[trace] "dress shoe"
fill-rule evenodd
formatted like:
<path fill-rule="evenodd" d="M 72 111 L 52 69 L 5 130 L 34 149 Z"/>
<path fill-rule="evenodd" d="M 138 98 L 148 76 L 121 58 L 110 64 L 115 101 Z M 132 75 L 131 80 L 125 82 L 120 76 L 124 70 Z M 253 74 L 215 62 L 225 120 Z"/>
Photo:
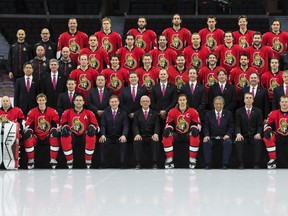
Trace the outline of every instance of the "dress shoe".
<path fill-rule="evenodd" d="M 136 163 L 138 164 L 135 166 L 136 171 L 137 170 L 141 169 L 141 167 L 140 163 Z"/>
<path fill-rule="evenodd" d="M 254 168 L 253 166 L 254 169 L 259 169 L 260 168 L 258 164 L 254 164 Z"/>

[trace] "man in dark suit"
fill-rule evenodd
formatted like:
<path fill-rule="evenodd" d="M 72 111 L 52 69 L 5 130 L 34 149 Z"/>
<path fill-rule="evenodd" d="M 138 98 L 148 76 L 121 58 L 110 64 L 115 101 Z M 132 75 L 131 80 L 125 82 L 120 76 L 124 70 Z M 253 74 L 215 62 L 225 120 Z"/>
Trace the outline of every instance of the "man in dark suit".
<path fill-rule="evenodd" d="M 211 86 L 209 92 L 209 103 L 211 111 L 213 108 L 214 110 L 214 104 L 213 102 L 215 97 L 217 96 L 221 96 L 223 97 L 225 102 L 224 109 L 231 111 L 233 113 L 235 109 L 237 104 L 235 87 L 227 82 L 227 74 L 226 70 L 222 68 L 217 72 L 218 82 Z"/>
<path fill-rule="evenodd" d="M 106 165 L 105 161 L 106 157 L 106 153 L 108 152 L 110 147 L 115 146 L 119 148 L 120 163 L 122 168 L 124 166 L 125 154 L 127 142 L 127 138 L 129 129 L 129 123 L 127 113 L 123 110 L 119 108 L 119 101 L 118 96 L 114 95 L 110 97 L 109 102 L 110 107 L 106 108 L 103 113 L 101 119 L 100 128 L 100 132 L 101 136 L 99 140 L 100 146 L 100 153 L 101 167 L 105 167 Z"/>
<path fill-rule="evenodd" d="M 286 70 L 282 72 L 283 84 L 284 85 L 276 87 L 273 92 L 272 109 L 273 110 L 281 109 L 280 108 L 280 100 L 281 96 L 288 96 L 288 70 Z"/>
<path fill-rule="evenodd" d="M 203 144 L 204 156 L 206 167 L 206 169 L 210 169 L 212 162 L 212 146 L 218 144 L 223 145 L 222 166 L 223 169 L 227 169 L 228 164 L 232 149 L 232 137 L 234 129 L 234 124 L 232 114 L 229 110 L 223 109 L 225 102 L 223 96 L 216 96 L 213 101 L 214 109 L 207 112 L 205 117 L 204 128 L 204 135 Z"/>
<path fill-rule="evenodd" d="M 244 94 L 248 92 L 250 92 L 253 94 L 254 98 L 253 106 L 257 107 L 258 108 L 262 111 L 263 119 L 266 119 L 270 111 L 269 105 L 269 101 L 267 89 L 266 89 L 259 85 L 259 80 L 260 82 L 259 75 L 257 72 L 253 72 L 250 74 L 249 83 L 250 81 L 250 86 L 243 88 L 240 93 L 240 105 L 241 107 L 244 106 Z"/>
<path fill-rule="evenodd" d="M 58 73 L 59 64 L 57 60 L 58 59 L 52 59 L 49 61 L 49 65 L 51 72 L 46 77 L 41 80 L 40 81 L 40 88 L 41 92 L 45 94 L 47 97 L 47 106 L 51 107 L 55 109 L 57 108 L 57 102 L 59 95 L 65 91 L 66 91 L 66 87 L 65 84 L 66 82 L 64 76 L 59 71 Z"/>
<path fill-rule="evenodd" d="M 134 147 L 134 151 L 136 159 L 137 164 L 135 168 L 137 169 L 141 169 L 141 162 L 142 146 L 149 145 L 151 146 L 153 164 L 152 168 L 157 170 L 157 157 L 159 146 L 159 139 L 160 127 L 158 113 L 155 111 L 149 108 L 151 102 L 149 96 L 141 96 L 140 103 L 143 109 L 136 111 L 134 117 L 132 130 L 133 128 L 134 143 L 133 141 Z"/>
<path fill-rule="evenodd" d="M 14 106 L 18 107 L 21 109 L 25 116 L 27 116 L 28 112 L 33 108 L 37 106 L 36 97 L 39 91 L 39 85 L 38 80 L 33 78 L 32 73 L 33 75 L 33 68 L 31 63 L 28 62 L 24 64 L 23 69 L 25 76 L 20 78 L 16 80 L 14 95 Z"/>
<path fill-rule="evenodd" d="M 101 74 L 99 74 L 96 79 L 96 87 L 89 90 L 88 95 L 88 100 L 87 107 L 94 113 L 98 120 L 100 120 L 100 118 L 105 109 L 109 106 L 109 99 L 113 94 L 113 90 L 110 88 L 106 88 L 105 85 L 106 79 L 105 81 L 105 76 Z"/>
<path fill-rule="evenodd" d="M 204 117 L 204 112 L 206 105 L 205 93 L 205 89 L 203 85 L 197 83 L 198 73 L 198 69 L 192 68 L 191 67 L 188 71 L 189 80 L 189 84 L 186 84 L 182 89 L 182 93 L 184 93 L 188 98 L 188 106 L 194 108 L 199 113 L 200 117 Z"/>
<path fill-rule="evenodd" d="M 74 102 L 73 104 L 74 99 L 77 94 L 76 90 L 75 92 L 76 84 L 76 80 L 72 78 L 68 78 L 66 82 L 66 86 L 68 90 L 68 91 L 61 93 L 58 98 L 57 105 L 57 111 L 60 117 L 61 117 L 62 113 L 67 109 L 73 108 L 74 106 Z"/>
<path fill-rule="evenodd" d="M 245 106 L 240 108 L 236 110 L 235 121 L 235 135 L 236 133 L 235 145 L 238 157 L 239 163 L 240 161 L 239 169 L 243 169 L 245 160 L 247 157 L 247 155 L 244 155 L 244 149 L 252 148 L 253 152 L 254 168 L 257 169 L 259 168 L 259 163 L 261 158 L 262 150 L 263 143 L 261 138 L 261 134 L 263 130 L 263 119 L 261 110 L 254 106 L 252 106 L 254 99 L 252 93 L 248 92 L 244 96 L 244 100 Z"/>

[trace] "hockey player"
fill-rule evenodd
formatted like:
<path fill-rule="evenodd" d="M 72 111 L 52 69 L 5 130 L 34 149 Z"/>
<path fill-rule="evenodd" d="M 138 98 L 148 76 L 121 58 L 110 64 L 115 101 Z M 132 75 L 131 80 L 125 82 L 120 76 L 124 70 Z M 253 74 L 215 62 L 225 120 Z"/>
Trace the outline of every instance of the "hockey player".
<path fill-rule="evenodd" d="M 57 111 L 54 109 L 46 106 L 47 98 L 45 94 L 41 93 L 36 96 L 38 107 L 34 108 L 28 113 L 23 136 L 24 140 L 24 145 L 28 160 L 28 169 L 33 169 L 35 163 L 37 167 L 48 167 L 47 163 L 49 147 L 50 147 L 50 163 L 53 169 L 56 168 L 57 162 L 57 157 L 59 149 L 59 136 L 58 129 L 59 119 Z"/>
<path fill-rule="evenodd" d="M 173 147 L 177 145 L 178 141 L 187 142 L 186 137 L 189 137 L 189 168 L 195 169 L 196 163 L 196 158 L 198 151 L 199 147 L 200 139 L 199 133 L 201 129 L 200 120 L 199 116 L 197 112 L 194 108 L 189 108 L 187 105 L 187 96 L 181 93 L 178 98 L 178 107 L 170 110 L 167 117 L 166 124 L 163 134 L 162 142 L 164 147 L 164 149 L 166 156 L 165 168 L 174 168 L 174 159 L 173 161 L 174 154 Z M 174 146 L 172 145 L 175 141 Z"/>
<path fill-rule="evenodd" d="M 288 133 L 288 96 L 280 96 L 280 109 L 272 111 L 268 116 L 267 122 L 264 126 L 264 137 L 263 139 L 267 149 L 270 161 L 266 164 L 268 169 L 276 169 L 276 159 L 278 167 L 283 167 L 288 168 L 288 159 L 287 155 L 288 149 L 288 139 L 287 141 Z"/>
<path fill-rule="evenodd" d="M 248 30 L 247 27 L 248 22 L 247 20 L 247 16 L 243 15 L 242 15 L 238 17 L 238 20 L 239 30 L 233 32 L 234 38 L 234 42 L 235 44 L 239 44 L 243 49 L 247 48 L 247 47 L 252 45 L 252 37 L 255 31 L 251 30 Z"/>
<path fill-rule="evenodd" d="M 70 170 L 73 166 L 77 168 L 83 167 L 84 159 L 87 168 L 90 169 L 92 162 L 92 158 L 94 151 L 96 143 L 96 135 L 99 131 L 98 123 L 95 116 L 91 110 L 84 109 L 85 100 L 83 95 L 79 94 L 74 98 L 74 108 L 69 109 L 64 112 L 61 118 L 61 145 L 67 160 L 67 165 Z"/>

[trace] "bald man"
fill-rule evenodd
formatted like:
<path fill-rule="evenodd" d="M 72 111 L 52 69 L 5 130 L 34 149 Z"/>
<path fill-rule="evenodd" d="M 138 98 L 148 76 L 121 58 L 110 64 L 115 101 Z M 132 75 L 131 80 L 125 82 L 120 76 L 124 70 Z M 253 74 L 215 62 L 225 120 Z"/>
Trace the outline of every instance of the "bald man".
<path fill-rule="evenodd" d="M 49 67 L 49 63 L 50 59 L 47 59 L 45 55 L 45 48 L 42 46 L 40 45 L 36 47 L 36 54 L 35 58 L 30 61 L 31 65 L 32 63 L 33 71 L 33 78 L 34 78 L 38 80 L 43 80 L 48 75 L 50 71 Z"/>
<path fill-rule="evenodd" d="M 24 30 L 20 28 L 17 32 L 16 36 L 17 38 L 17 42 L 11 45 L 9 50 L 7 70 L 9 71 L 9 78 L 14 80 L 13 81 L 15 85 L 16 79 L 17 79 L 24 76 L 23 69 L 23 64 L 33 58 L 33 50 L 31 46 L 31 45 L 26 42 L 25 41 L 26 35 Z"/>
<path fill-rule="evenodd" d="M 17 107 L 12 107 L 10 98 L 7 96 L 3 96 L 1 101 L 0 116 L 0 123 L 17 122 L 19 122 L 20 126 L 22 123 L 23 118 L 24 120 L 24 115 L 21 109 Z"/>
<path fill-rule="evenodd" d="M 155 111 L 149 108 L 151 102 L 149 97 L 145 95 L 140 98 L 140 104 L 142 108 L 138 110 L 134 113 L 133 124 L 133 137 L 134 150 L 136 161 L 136 169 L 141 169 L 141 162 L 142 146 L 150 146 L 152 151 L 152 155 L 146 155 L 147 158 L 149 158 L 148 161 L 153 162 L 152 167 L 153 169 L 157 169 L 157 158 L 159 146 L 159 141 L 160 125 L 159 121 L 158 112 Z"/>

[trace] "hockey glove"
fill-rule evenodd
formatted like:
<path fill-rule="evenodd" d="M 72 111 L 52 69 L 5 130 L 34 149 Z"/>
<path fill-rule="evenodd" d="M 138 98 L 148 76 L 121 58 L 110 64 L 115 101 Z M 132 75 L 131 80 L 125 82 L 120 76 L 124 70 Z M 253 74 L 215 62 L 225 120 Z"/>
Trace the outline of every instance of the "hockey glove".
<path fill-rule="evenodd" d="M 56 128 L 52 128 L 50 131 L 51 136 L 54 138 L 59 138 L 59 134 L 57 129 Z"/>
<path fill-rule="evenodd" d="M 96 135 L 96 130 L 95 126 L 91 125 L 89 125 L 87 129 L 87 135 L 90 137 L 92 137 Z"/>
<path fill-rule="evenodd" d="M 67 137 L 71 134 L 71 130 L 68 125 L 66 125 L 62 127 L 62 135 L 61 133 L 62 137 Z"/>
<path fill-rule="evenodd" d="M 31 129 L 29 129 L 25 131 L 23 135 L 23 139 L 26 140 L 30 139 L 33 135 L 33 130 Z"/>
<path fill-rule="evenodd" d="M 173 133 L 173 129 L 169 127 L 167 128 L 165 128 L 163 132 L 163 136 L 165 137 L 169 137 L 170 134 Z"/>
<path fill-rule="evenodd" d="M 190 131 L 192 136 L 194 137 L 198 137 L 199 135 L 199 131 L 196 127 L 192 127 Z"/>
<path fill-rule="evenodd" d="M 270 140 L 272 132 L 272 130 L 271 129 L 267 129 L 264 133 L 264 138 L 267 138 L 265 139 Z"/>

